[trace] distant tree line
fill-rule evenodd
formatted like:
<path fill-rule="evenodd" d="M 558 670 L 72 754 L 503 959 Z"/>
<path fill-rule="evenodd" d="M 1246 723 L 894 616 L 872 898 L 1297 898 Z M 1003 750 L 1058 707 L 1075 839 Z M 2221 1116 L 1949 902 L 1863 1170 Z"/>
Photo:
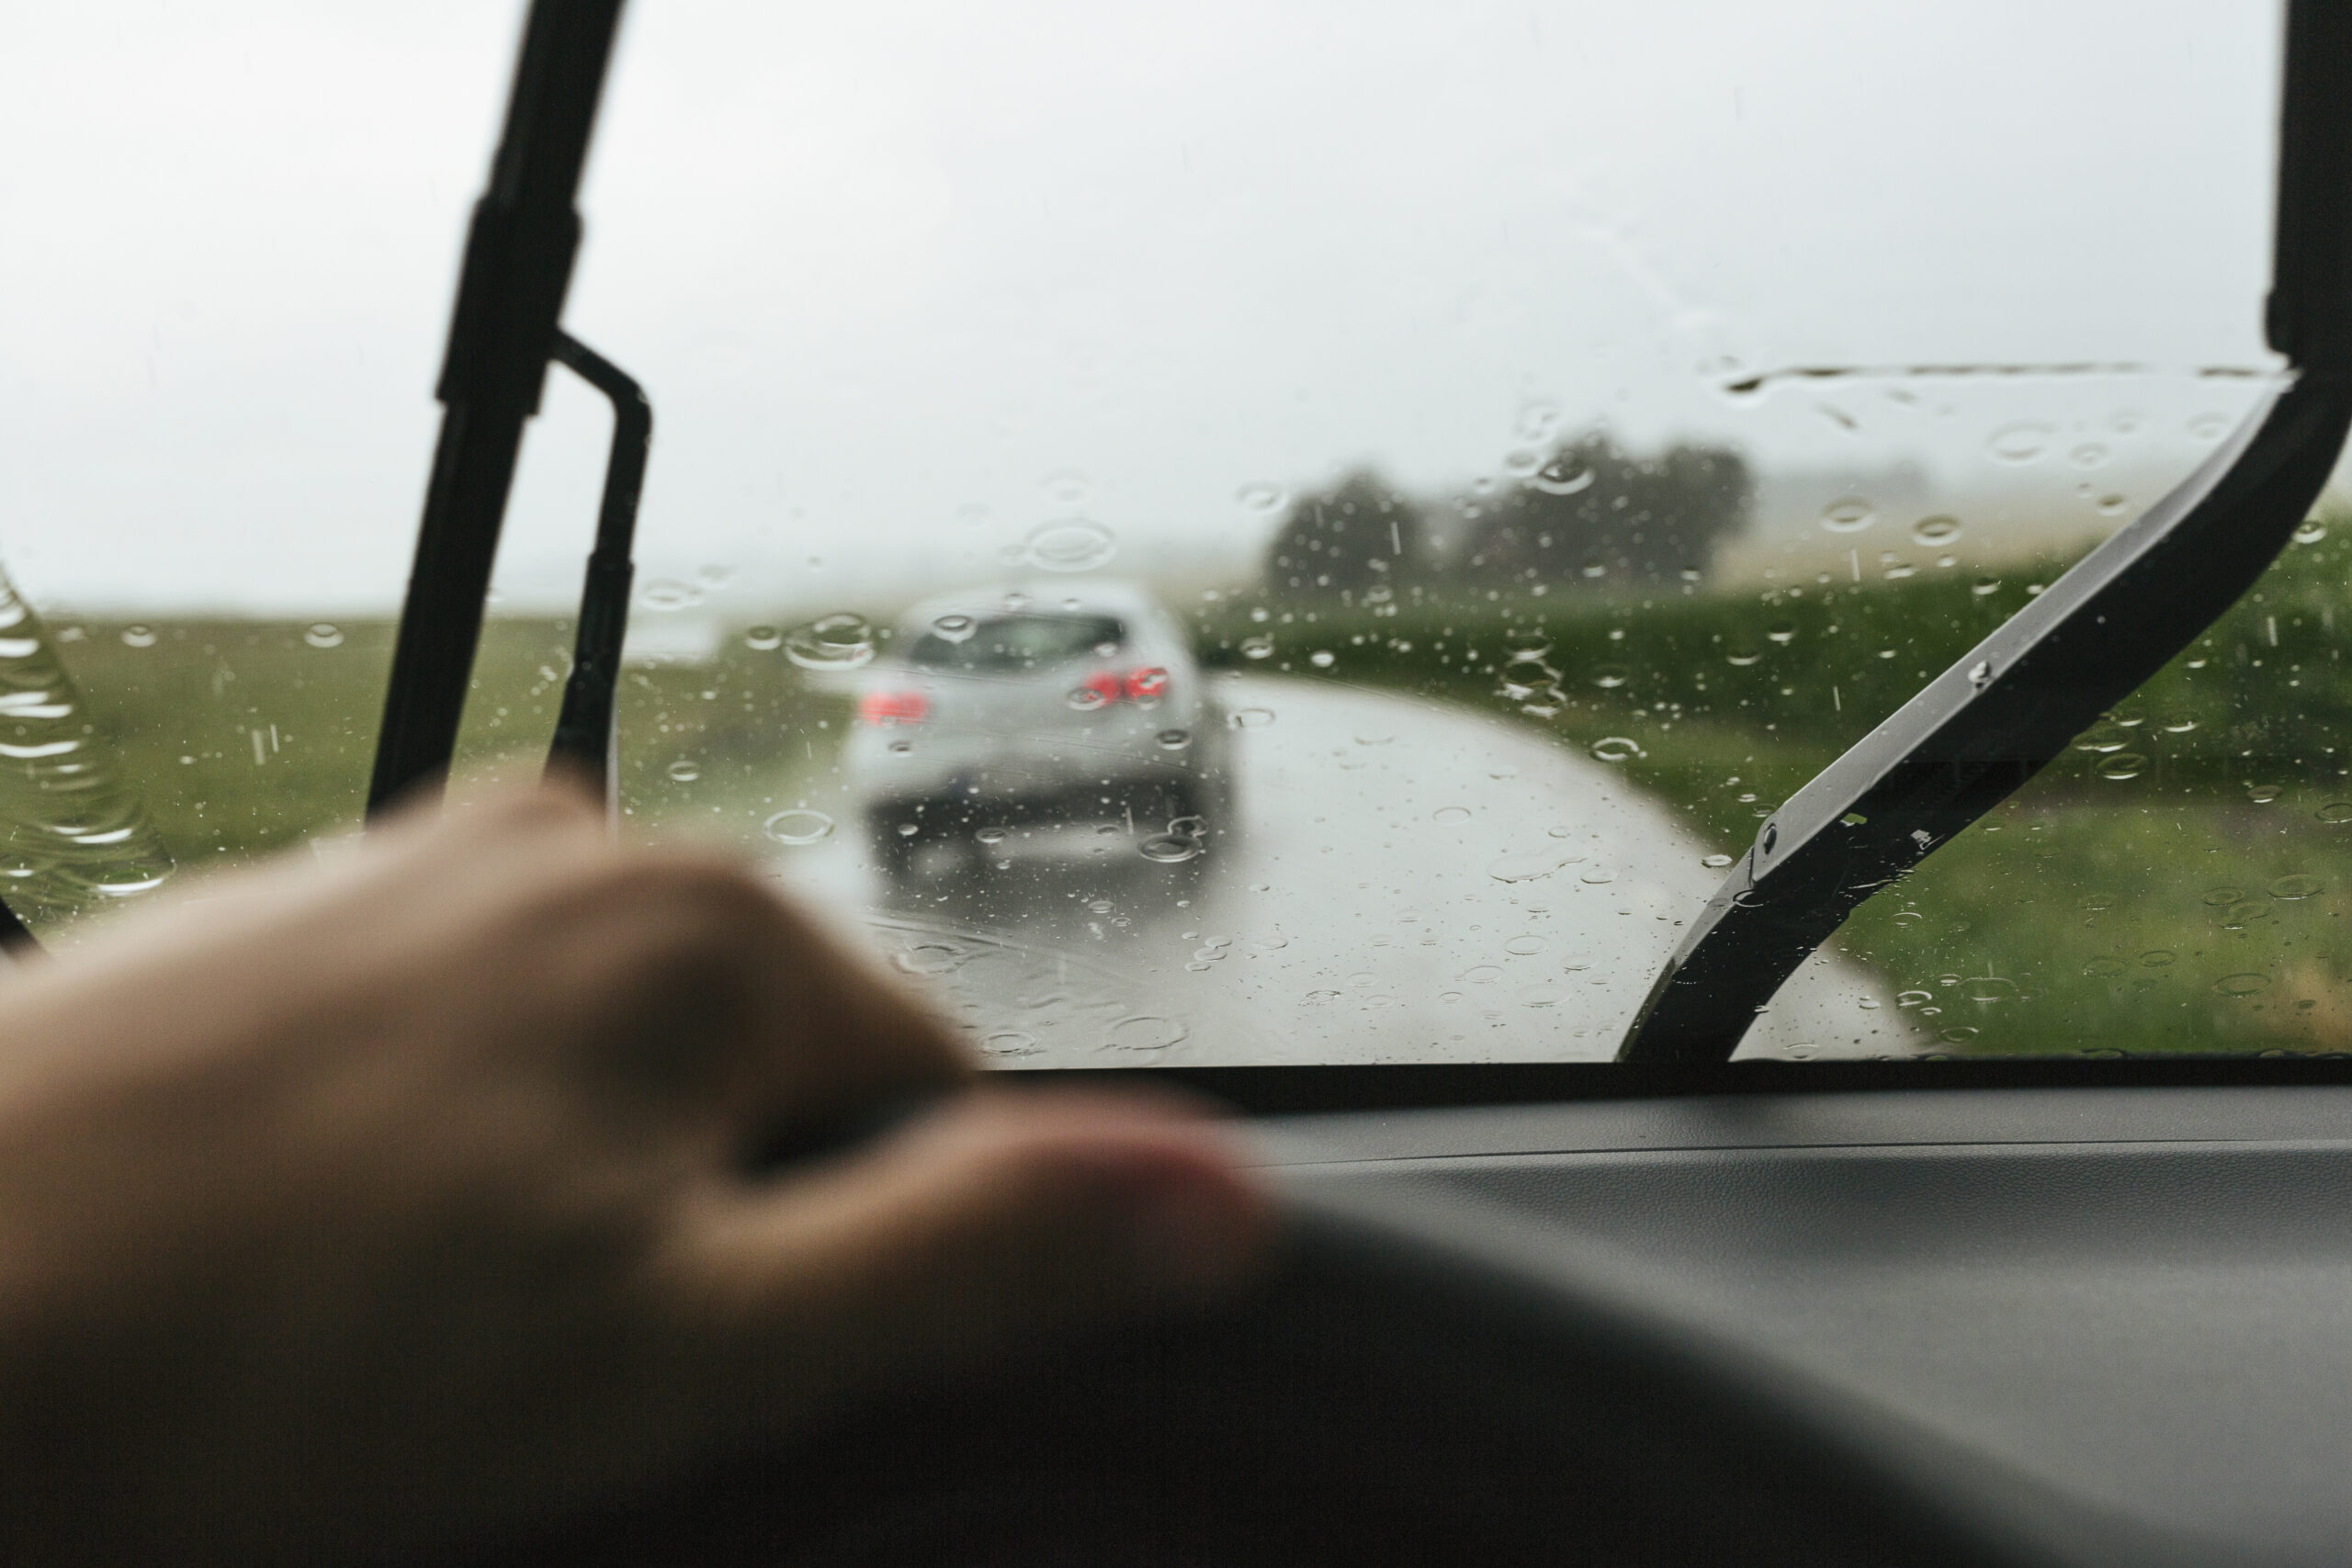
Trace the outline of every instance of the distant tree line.
<path fill-rule="evenodd" d="M 1597 431 L 1572 437 L 1516 472 L 1456 497 L 1412 497 L 1367 465 L 1350 469 L 1329 486 L 1295 494 L 1265 552 L 1261 582 L 1271 597 L 1373 604 L 1405 591 L 1526 589 L 1541 582 L 1551 592 L 1695 580 L 1707 574 L 1722 544 L 1747 527 L 1754 494 L 1753 474 L 1742 455 L 1728 447 L 1679 442 L 1648 457 L 1631 453 Z"/>

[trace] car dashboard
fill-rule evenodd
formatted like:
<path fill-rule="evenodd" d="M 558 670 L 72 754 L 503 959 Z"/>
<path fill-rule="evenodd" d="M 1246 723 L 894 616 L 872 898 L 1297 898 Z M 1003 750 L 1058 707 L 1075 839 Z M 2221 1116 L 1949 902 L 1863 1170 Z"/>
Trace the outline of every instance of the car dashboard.
<path fill-rule="evenodd" d="M 1734 1094 L 1513 1107 L 1294 1116 L 1259 1123 L 1259 1156 L 1306 1212 L 1364 1219 L 1516 1272 L 1673 1340 L 1701 1363 L 1896 1472 L 1904 1484 L 2030 1562 L 2318 1564 L 2352 1556 L 2352 1088 L 2309 1085 Z"/>

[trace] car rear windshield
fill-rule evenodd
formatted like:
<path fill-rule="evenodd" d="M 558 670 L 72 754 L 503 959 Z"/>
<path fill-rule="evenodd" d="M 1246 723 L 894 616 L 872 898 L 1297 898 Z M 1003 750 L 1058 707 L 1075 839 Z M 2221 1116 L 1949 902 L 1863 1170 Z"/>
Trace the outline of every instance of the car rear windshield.
<path fill-rule="evenodd" d="M 921 666 L 996 673 L 1045 668 L 1081 658 L 1101 648 L 1114 649 L 1125 641 L 1125 626 L 1114 617 L 1030 613 L 980 617 L 953 615 L 937 616 L 908 650 L 909 661 Z"/>

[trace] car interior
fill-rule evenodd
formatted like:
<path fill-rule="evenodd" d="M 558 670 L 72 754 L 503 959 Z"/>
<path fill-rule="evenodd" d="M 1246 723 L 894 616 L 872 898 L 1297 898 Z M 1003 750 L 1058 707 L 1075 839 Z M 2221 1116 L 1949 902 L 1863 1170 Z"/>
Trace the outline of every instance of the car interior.
<path fill-rule="evenodd" d="M 15 262 L 56 320 L 17 313 L 8 415 L 30 453 L 0 594 L 0 946 L 69 945 L 185 872 L 334 836 L 400 802 L 570 765 L 598 780 L 618 833 L 696 835 L 745 854 L 928 995 L 1005 1085 L 1164 1081 L 1232 1107 L 1294 1219 L 1276 1276 L 1218 1313 L 1060 1344 L 460 1560 L 504 1563 L 1531 1563 L 2323 1564 L 2352 1549 L 2352 684 L 2337 654 L 2352 503 L 2334 485 L 2352 412 L 2352 13 L 2329 0 L 2067 7 L 1551 3 L 1209 6 L 1186 16 L 897 0 L 852 14 L 621 0 L 530 0 L 511 16 L 441 6 L 401 25 L 259 2 L 198 36 L 159 8 L 139 37 L 59 17 L 38 40 L 64 86 L 14 95 L 68 130 L 25 198 L 89 277 Z M 185 154 L 157 151 L 185 80 L 245 84 L 237 107 L 198 107 Z M 765 1169 L 838 1156 L 873 1121 L 763 1147 Z"/>

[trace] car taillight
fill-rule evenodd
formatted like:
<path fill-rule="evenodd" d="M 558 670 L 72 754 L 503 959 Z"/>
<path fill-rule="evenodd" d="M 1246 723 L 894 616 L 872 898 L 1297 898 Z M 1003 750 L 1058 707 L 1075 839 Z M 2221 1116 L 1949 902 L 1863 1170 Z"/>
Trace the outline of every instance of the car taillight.
<path fill-rule="evenodd" d="M 1170 678 L 1166 669 L 1154 667 L 1136 670 L 1127 674 L 1125 683 L 1125 694 L 1129 699 L 1140 703 L 1155 703 L 1165 695 Z"/>
<path fill-rule="evenodd" d="M 1123 674 L 1102 671 L 1086 677 L 1070 694 L 1070 705 L 1082 710 L 1093 710 L 1124 700 L 1146 706 L 1154 705 L 1165 696 L 1170 677 L 1165 668 L 1147 667 Z"/>
<path fill-rule="evenodd" d="M 877 725 L 919 723 L 926 717 L 928 711 L 928 699 L 921 691 L 869 692 L 860 698 L 857 716 L 865 723 Z"/>

